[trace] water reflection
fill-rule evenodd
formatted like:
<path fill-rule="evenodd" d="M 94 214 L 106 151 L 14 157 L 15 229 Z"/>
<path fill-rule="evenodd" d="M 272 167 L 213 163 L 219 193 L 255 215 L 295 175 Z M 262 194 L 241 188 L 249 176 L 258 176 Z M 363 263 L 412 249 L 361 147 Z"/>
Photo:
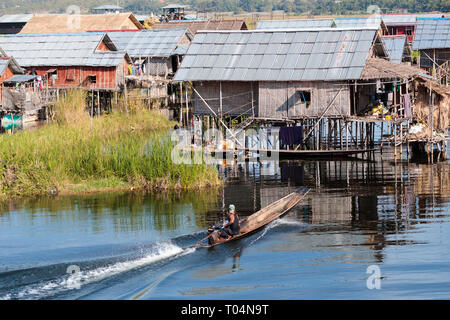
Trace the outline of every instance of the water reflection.
<path fill-rule="evenodd" d="M 143 298 L 174 298 L 198 296 L 209 298 L 307 298 L 340 297 L 344 291 L 349 298 L 373 297 L 373 291 L 361 292 L 365 282 L 367 264 L 382 263 L 390 285 L 400 292 L 420 293 L 412 296 L 421 297 L 423 270 L 427 270 L 428 297 L 436 297 L 434 283 L 444 283 L 439 289 L 442 296 L 448 293 L 448 252 L 450 176 L 448 162 L 431 165 L 394 161 L 386 151 L 370 159 L 252 162 L 229 163 L 217 168 L 226 181 L 223 189 L 161 194 L 149 194 L 134 192 L 49 197 L 1 203 L 0 215 L 0 293 L 15 298 L 21 293 L 30 294 L 28 288 L 43 279 L 42 289 L 47 288 L 47 282 L 56 278 L 63 284 L 66 264 L 75 263 L 91 268 L 87 275 L 110 271 L 105 265 L 117 271 L 110 280 L 93 277 L 82 293 L 74 291 L 63 297 L 103 298 L 122 297 L 130 290 L 132 296 L 146 288 Z M 249 215 L 300 187 L 311 187 L 308 197 L 284 218 L 275 221 L 261 231 L 250 236 L 209 250 L 200 249 L 185 255 L 178 255 L 183 248 L 201 239 L 207 226 L 222 220 L 229 204 L 234 203 L 241 218 Z M 174 253 L 173 259 L 162 260 L 155 264 L 146 262 L 160 253 Z M 397 299 L 395 290 L 386 291 Z M 404 274 L 404 270 L 409 270 L 409 279 Z"/>
<path fill-rule="evenodd" d="M 75 196 L 42 197 L 34 199 L 8 201 L 0 204 L 0 217 L 1 225 L 18 224 L 24 228 L 45 224 L 59 225 L 63 228 L 74 223 L 88 221 L 88 228 L 84 232 L 101 233 L 106 229 L 105 224 L 112 225 L 112 233 L 126 233 L 145 232 L 154 230 L 162 231 L 182 229 L 185 222 L 202 228 L 207 226 L 207 213 L 217 207 L 217 190 L 203 190 L 203 192 L 151 194 L 135 192 L 95 194 Z"/>
<path fill-rule="evenodd" d="M 312 189 L 307 199 L 290 214 L 312 226 L 308 233 L 319 232 L 333 234 L 348 234 L 346 230 L 358 230 L 358 237 L 363 237 L 365 241 L 355 240 L 357 245 L 365 245 L 374 250 L 377 261 L 382 261 L 382 250 L 389 244 L 404 245 L 419 242 L 405 239 L 392 241 L 390 236 L 405 233 L 414 229 L 418 225 L 434 222 L 440 211 L 447 210 L 450 192 L 450 171 L 448 162 L 443 162 L 433 165 L 395 161 L 386 151 L 383 155 L 376 153 L 370 160 L 358 159 L 354 161 L 306 161 L 296 160 L 265 163 L 260 164 L 256 162 L 237 163 L 223 169 L 222 173 L 229 183 L 224 192 L 225 203 L 236 203 L 241 213 L 249 214 L 292 192 L 299 186 L 307 186 Z M 272 166 L 273 175 L 260 175 L 262 166 Z M 329 245 L 340 246 L 339 239 L 335 238 Z M 344 244 L 354 243 L 349 239 L 345 239 Z M 448 217 L 448 212 L 444 212 L 444 216 Z"/>

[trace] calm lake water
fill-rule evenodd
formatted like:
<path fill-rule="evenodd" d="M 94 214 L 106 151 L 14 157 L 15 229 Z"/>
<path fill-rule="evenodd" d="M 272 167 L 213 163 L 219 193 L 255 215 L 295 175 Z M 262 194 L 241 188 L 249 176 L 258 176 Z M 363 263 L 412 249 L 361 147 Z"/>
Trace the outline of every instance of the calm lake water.
<path fill-rule="evenodd" d="M 0 209 L 0 299 L 433 299 L 450 298 L 450 169 L 448 161 L 430 165 L 392 161 L 391 153 L 375 154 L 377 161 L 362 160 L 254 162 L 235 164 L 219 169 L 228 181 L 223 190 L 158 196 L 138 193 L 103 194 L 71 197 L 52 197 L 4 204 Z M 262 230 L 246 238 L 214 248 L 184 249 L 206 235 L 205 228 L 223 219 L 225 209 L 232 202 L 242 218 L 293 191 L 300 185 L 312 188 L 308 198 L 284 217 L 271 223 Z M 261 167 L 271 174 L 261 176 Z"/>

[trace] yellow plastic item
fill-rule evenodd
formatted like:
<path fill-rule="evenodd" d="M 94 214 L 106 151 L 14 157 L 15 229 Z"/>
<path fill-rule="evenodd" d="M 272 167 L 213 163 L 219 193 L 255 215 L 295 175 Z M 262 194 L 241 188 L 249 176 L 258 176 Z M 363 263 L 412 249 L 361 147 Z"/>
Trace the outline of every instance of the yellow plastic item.
<path fill-rule="evenodd" d="M 391 115 L 387 115 L 385 116 L 385 120 L 386 120 L 390 121 L 391 119 Z"/>

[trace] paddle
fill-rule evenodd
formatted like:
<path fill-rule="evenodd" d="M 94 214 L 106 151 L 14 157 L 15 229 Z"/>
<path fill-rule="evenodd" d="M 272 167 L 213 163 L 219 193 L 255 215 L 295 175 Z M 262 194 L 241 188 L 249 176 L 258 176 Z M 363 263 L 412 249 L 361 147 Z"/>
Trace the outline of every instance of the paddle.
<path fill-rule="evenodd" d="M 198 246 L 200 243 L 204 241 L 210 237 L 211 237 L 212 233 L 211 233 L 206 237 L 204 238 L 192 245 L 186 248 L 190 248 Z"/>

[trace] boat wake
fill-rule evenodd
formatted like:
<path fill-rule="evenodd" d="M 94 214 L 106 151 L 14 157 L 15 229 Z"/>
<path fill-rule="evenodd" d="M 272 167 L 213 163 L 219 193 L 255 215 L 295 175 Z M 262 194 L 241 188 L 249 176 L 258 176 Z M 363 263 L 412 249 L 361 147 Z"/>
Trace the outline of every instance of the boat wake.
<path fill-rule="evenodd" d="M 304 223 L 289 217 L 285 217 L 283 218 L 274 220 L 266 226 L 264 228 L 261 234 L 256 238 L 251 241 L 249 245 L 253 245 L 254 243 L 262 238 L 266 235 L 268 231 L 274 228 L 281 226 L 302 226 L 306 225 Z"/>
<path fill-rule="evenodd" d="M 81 270 L 77 265 L 72 265 L 67 268 L 67 274 L 61 275 L 58 279 L 38 283 L 24 286 L 20 288 L 15 292 L 11 292 L 0 298 L 0 300 L 19 299 L 38 299 L 47 297 L 70 290 L 79 289 L 83 286 L 95 282 L 129 271 L 137 269 L 165 259 L 183 256 L 194 252 L 195 248 L 184 249 L 170 242 L 164 242 L 157 244 L 150 249 L 141 253 L 139 258 L 122 261 L 89 270 Z"/>

